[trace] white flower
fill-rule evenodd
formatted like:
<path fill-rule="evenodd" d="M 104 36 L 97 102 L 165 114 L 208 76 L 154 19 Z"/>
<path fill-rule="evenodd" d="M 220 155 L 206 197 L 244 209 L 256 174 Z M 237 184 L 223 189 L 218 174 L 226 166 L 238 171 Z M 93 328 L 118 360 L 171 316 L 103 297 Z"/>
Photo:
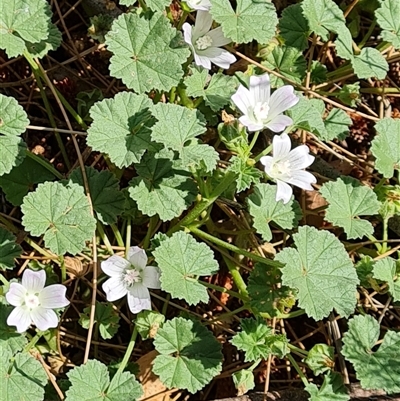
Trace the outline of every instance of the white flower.
<path fill-rule="evenodd" d="M 211 4 L 209 0 L 187 0 L 186 2 L 188 6 L 192 9 L 205 11 L 209 11 L 211 7 Z"/>
<path fill-rule="evenodd" d="M 24 271 L 22 278 L 22 283 L 11 283 L 9 291 L 6 294 L 6 298 L 9 303 L 15 307 L 8 317 L 7 322 L 8 325 L 17 327 L 17 331 L 21 333 L 27 330 L 31 324 L 33 322 L 39 330 L 44 331 L 48 329 L 57 327 L 58 323 L 58 316 L 52 309 L 62 308 L 70 304 L 65 296 L 66 292 L 66 287 L 61 284 L 55 284 L 45 287 L 46 275 L 44 269 L 36 272 L 28 269 Z"/>
<path fill-rule="evenodd" d="M 146 266 L 147 262 L 147 257 L 144 250 L 136 246 L 129 248 L 127 260 L 115 254 L 101 263 L 101 268 L 110 278 L 104 283 L 102 287 L 106 294 L 108 301 L 112 302 L 121 298 L 126 295 L 128 296 L 128 304 L 132 313 L 139 313 L 142 309 L 151 310 L 151 300 L 148 288 L 156 289 L 160 289 L 160 273 L 158 268 L 153 266 Z"/>
<path fill-rule="evenodd" d="M 250 77 L 250 88 L 248 89 L 241 84 L 236 93 L 232 95 L 231 99 L 244 115 L 239 120 L 243 125 L 247 127 L 249 131 L 258 131 L 264 128 L 268 128 L 274 132 L 280 132 L 293 123 L 291 118 L 281 114 L 296 104 L 300 99 L 295 95 L 293 86 L 289 85 L 283 86 L 278 89 L 270 96 L 270 82 L 268 73 L 263 75 Z"/>
<path fill-rule="evenodd" d="M 194 54 L 195 63 L 209 70 L 211 69 L 211 63 L 212 63 L 224 69 L 228 69 L 230 65 L 236 61 L 236 59 L 232 54 L 225 50 L 220 48 L 220 46 L 224 46 L 232 41 L 224 37 L 221 27 L 211 30 L 210 30 L 212 23 L 212 15 L 207 11 L 198 11 L 194 27 L 187 23 L 183 24 L 182 30 L 183 28 L 185 42 L 189 44 Z"/>
<path fill-rule="evenodd" d="M 260 160 L 265 167 L 265 171 L 268 176 L 276 180 L 277 186 L 276 201 L 283 200 L 283 203 L 288 203 L 292 195 L 292 188 L 287 184 L 291 184 L 306 190 L 313 190 L 312 183 L 316 183 L 315 177 L 310 173 L 302 170 L 312 164 L 315 158 L 309 154 L 309 148 L 305 145 L 301 145 L 291 151 L 291 141 L 288 134 L 284 133 L 280 136 L 276 134 L 273 139 L 273 156 L 263 156 Z"/>

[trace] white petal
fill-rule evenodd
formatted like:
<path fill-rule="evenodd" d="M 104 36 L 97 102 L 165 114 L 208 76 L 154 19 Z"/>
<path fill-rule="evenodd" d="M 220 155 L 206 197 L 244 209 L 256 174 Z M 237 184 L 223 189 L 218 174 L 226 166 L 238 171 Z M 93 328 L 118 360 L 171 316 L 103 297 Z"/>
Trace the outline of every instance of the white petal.
<path fill-rule="evenodd" d="M 32 292 L 36 293 L 41 291 L 44 287 L 46 279 L 46 274 L 44 270 L 35 271 L 28 269 L 24 271 L 22 278 L 22 285 L 28 292 Z"/>
<path fill-rule="evenodd" d="M 199 38 L 205 35 L 210 30 L 212 23 L 212 18 L 211 14 L 207 11 L 203 11 L 201 10 L 197 12 L 196 16 L 195 25 L 193 29 L 192 35 L 194 43 Z"/>
<path fill-rule="evenodd" d="M 253 107 L 251 96 L 249 90 L 242 85 L 239 85 L 239 86 L 235 94 L 231 96 L 231 98 L 234 103 L 244 115 L 248 115 L 251 111 Z"/>
<path fill-rule="evenodd" d="M 18 306 L 16 307 L 22 306 L 25 300 L 25 296 L 27 292 L 25 288 L 25 287 L 18 283 L 14 283 L 16 282 L 10 284 L 10 286 L 9 290 L 6 294 L 6 298 L 8 303 L 13 306 Z"/>
<path fill-rule="evenodd" d="M 265 171 L 268 174 L 268 176 L 271 169 L 271 167 L 273 163 L 273 157 L 269 156 L 264 156 L 260 158 L 260 162 L 264 165 Z"/>
<path fill-rule="evenodd" d="M 266 127 L 272 131 L 278 133 L 283 131 L 287 126 L 292 125 L 293 122 L 291 118 L 285 115 L 282 115 L 282 114 L 275 117 L 269 122 L 267 123 Z"/>
<path fill-rule="evenodd" d="M 243 116 L 239 118 L 239 122 L 240 121 L 242 125 L 246 126 L 249 132 L 254 132 L 263 129 L 263 124 L 261 123 L 258 124 L 258 123 L 252 121 L 247 115 L 243 115 Z"/>
<path fill-rule="evenodd" d="M 306 190 L 313 190 L 312 183 L 316 183 L 316 179 L 314 175 L 306 171 L 305 171 L 299 170 L 301 171 L 296 171 L 292 172 L 292 174 L 291 178 L 287 180 L 288 183 L 296 186 Z"/>
<path fill-rule="evenodd" d="M 102 287 L 104 292 L 106 293 L 106 297 L 109 302 L 112 302 L 121 298 L 126 295 L 127 291 L 126 287 L 123 282 L 121 277 L 112 277 L 105 282 L 104 282 Z"/>
<path fill-rule="evenodd" d="M 211 6 L 211 4 L 209 0 L 201 0 L 200 2 L 195 0 L 187 0 L 187 3 L 190 8 L 197 10 L 202 10 L 206 11 L 210 10 Z"/>
<path fill-rule="evenodd" d="M 309 150 L 308 146 L 304 145 L 301 145 L 290 151 L 289 156 L 288 154 L 288 159 L 290 163 L 290 169 L 293 170 L 300 170 L 305 168 L 311 165 L 314 161 L 315 157 L 311 155 L 309 155 Z"/>
<path fill-rule="evenodd" d="M 212 46 L 219 47 L 224 46 L 228 44 L 233 40 L 230 39 L 225 37 L 222 31 L 222 27 L 218 27 L 218 28 L 212 30 L 207 33 L 207 37 L 208 35 L 212 40 Z"/>
<path fill-rule="evenodd" d="M 286 133 L 281 134 L 283 135 L 275 135 L 273 138 L 273 156 L 274 160 L 282 159 L 288 156 L 289 153 L 291 149 L 291 141 L 289 137 Z"/>
<path fill-rule="evenodd" d="M 134 246 L 129 248 L 128 253 L 128 259 L 131 264 L 136 268 L 143 269 L 146 267 L 147 261 L 148 259 L 145 251 L 141 248 L 137 246 Z"/>
<path fill-rule="evenodd" d="M 151 303 L 150 294 L 147 288 L 143 285 L 137 282 L 130 290 L 128 293 L 128 304 L 130 309 L 132 313 L 138 313 L 142 310 L 151 310 Z"/>
<path fill-rule="evenodd" d="M 185 42 L 189 44 L 192 48 L 192 26 L 188 23 L 184 23 L 182 27 L 183 32 L 184 34 L 184 38 Z"/>
<path fill-rule="evenodd" d="M 31 319 L 29 309 L 26 307 L 17 307 L 13 309 L 13 310 L 10 314 L 7 319 L 7 325 L 12 326 L 16 326 L 17 328 L 17 332 L 21 333 L 26 331 L 29 327 L 31 323 Z"/>
<path fill-rule="evenodd" d="M 299 101 L 299 97 L 294 94 L 294 89 L 292 85 L 287 85 L 281 87 L 274 92 L 271 96 L 269 104 L 270 108 L 269 113 L 270 118 L 274 119 L 273 118 L 295 105 Z"/>
<path fill-rule="evenodd" d="M 58 318 L 55 312 L 51 309 L 46 309 L 40 306 L 35 308 L 31 312 L 31 317 L 33 322 L 39 330 L 44 331 L 50 328 L 54 328 L 58 326 Z"/>
<path fill-rule="evenodd" d="M 284 204 L 288 203 L 290 201 L 292 194 L 292 188 L 286 183 L 282 181 L 278 180 L 277 179 L 277 184 L 276 201 L 282 200 Z"/>
<path fill-rule="evenodd" d="M 161 288 L 160 279 L 160 271 L 158 267 L 150 266 L 146 266 L 142 274 L 142 284 L 148 288 L 156 289 L 160 289 Z"/>
<path fill-rule="evenodd" d="M 250 84 L 249 86 L 250 92 L 254 100 L 254 106 L 259 102 L 264 103 L 268 103 L 270 96 L 270 80 L 268 74 L 265 74 L 257 76 L 254 75 L 250 77 Z"/>
<path fill-rule="evenodd" d="M 62 308 L 69 305 L 69 301 L 65 298 L 66 290 L 66 286 L 59 284 L 55 284 L 44 288 L 39 295 L 40 305 L 46 308 Z"/>
<path fill-rule="evenodd" d="M 212 63 L 224 69 L 229 69 L 230 65 L 235 62 L 236 62 L 236 58 L 232 54 L 225 50 L 221 49 L 217 47 L 211 47 L 203 51 L 207 57 L 211 60 Z"/>
<path fill-rule="evenodd" d="M 127 260 L 117 255 L 113 255 L 106 260 L 102 262 L 101 263 L 101 268 L 105 274 L 106 274 L 111 277 L 117 277 L 122 275 L 125 270 L 131 266 L 131 263 Z"/>
<path fill-rule="evenodd" d="M 206 69 L 210 70 L 211 68 L 211 62 L 209 58 L 204 56 L 201 56 L 195 53 L 194 52 L 194 57 L 196 65 L 201 66 Z"/>

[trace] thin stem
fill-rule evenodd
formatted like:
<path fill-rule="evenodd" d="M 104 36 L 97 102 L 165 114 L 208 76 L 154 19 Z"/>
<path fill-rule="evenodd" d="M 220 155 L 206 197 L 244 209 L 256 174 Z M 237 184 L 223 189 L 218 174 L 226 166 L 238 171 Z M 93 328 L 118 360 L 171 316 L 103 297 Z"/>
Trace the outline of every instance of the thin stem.
<path fill-rule="evenodd" d="M 112 246 L 104 230 L 103 224 L 99 221 L 97 221 L 97 230 L 103 242 L 106 247 L 109 254 L 113 256 L 114 252 L 112 248 Z"/>
<path fill-rule="evenodd" d="M 62 283 L 66 281 L 67 275 L 65 262 L 64 257 L 65 256 L 61 255 L 59 257 L 61 265 L 61 281 Z"/>
<path fill-rule="evenodd" d="M 148 229 L 145 237 L 143 241 L 142 248 L 146 250 L 149 247 L 150 241 L 153 235 L 153 233 L 158 224 L 159 220 L 159 216 L 157 215 L 150 217 L 150 219 Z"/>
<path fill-rule="evenodd" d="M 45 168 L 57 178 L 61 180 L 65 177 L 58 171 L 45 159 L 29 151 L 26 151 L 26 156 L 30 158 Z"/>
<path fill-rule="evenodd" d="M 180 31 L 182 27 L 186 20 L 189 13 L 189 12 L 184 10 L 181 17 L 179 22 L 176 28 L 179 32 Z"/>
<path fill-rule="evenodd" d="M 240 294 L 234 291 L 229 290 L 224 287 L 223 287 L 206 282 L 201 280 L 197 280 L 193 278 L 187 278 L 189 277 L 185 278 L 189 281 L 199 282 L 201 284 L 208 288 L 218 291 L 222 293 L 226 293 L 236 298 L 246 301 L 246 298 Z"/>
<path fill-rule="evenodd" d="M 0 273 L 0 281 L 1 281 L 3 285 L 7 286 L 9 285 L 9 281 Z"/>
<path fill-rule="evenodd" d="M 239 291 L 239 293 L 246 301 L 248 297 L 247 287 L 243 279 L 237 266 L 229 259 L 223 255 L 222 256 L 228 268 L 234 282 Z"/>
<path fill-rule="evenodd" d="M 387 245 L 388 235 L 388 224 L 389 218 L 384 218 L 383 221 L 383 241 L 384 241 L 379 252 L 381 254 L 382 254 L 386 253 L 388 249 Z"/>
<path fill-rule="evenodd" d="M 294 345 L 289 343 L 288 346 L 288 348 L 296 352 L 305 356 L 308 356 L 309 352 L 298 347 L 294 346 Z"/>
<path fill-rule="evenodd" d="M 269 146 L 262 152 L 254 158 L 255 162 L 258 162 L 261 158 L 262 157 L 270 153 L 272 149 L 272 145 Z"/>
<path fill-rule="evenodd" d="M 259 136 L 260 131 L 256 131 L 254 134 L 251 142 L 248 149 L 248 156 L 251 152 L 251 151 L 256 143 L 257 140 Z"/>
<path fill-rule="evenodd" d="M 125 256 L 127 259 L 129 250 L 131 243 L 131 218 L 129 217 L 127 221 L 126 234 L 125 251 Z"/>
<path fill-rule="evenodd" d="M 121 234 L 118 228 L 115 223 L 114 223 L 110 225 L 110 226 L 114 234 L 116 240 L 118 244 L 118 246 L 123 247 L 125 247 L 125 244 Z"/>
<path fill-rule="evenodd" d="M 286 356 L 289 360 L 297 372 L 302 381 L 304 385 L 304 386 L 308 386 L 309 383 L 306 377 L 295 360 L 291 354 L 287 354 Z"/>
<path fill-rule="evenodd" d="M 122 361 L 117 371 L 116 375 L 121 374 L 124 370 L 128 363 L 131 355 L 134 349 L 135 343 L 138 332 L 135 324 L 135 326 L 129 343 Z"/>

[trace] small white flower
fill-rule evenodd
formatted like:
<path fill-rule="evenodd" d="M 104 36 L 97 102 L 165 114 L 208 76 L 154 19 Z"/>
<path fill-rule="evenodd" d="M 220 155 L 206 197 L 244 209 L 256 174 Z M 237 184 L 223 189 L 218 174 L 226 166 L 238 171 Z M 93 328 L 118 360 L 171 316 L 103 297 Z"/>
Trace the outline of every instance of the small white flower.
<path fill-rule="evenodd" d="M 288 203 L 292 195 L 292 188 L 287 184 L 291 184 L 306 190 L 313 190 L 312 183 L 316 183 L 315 177 L 310 173 L 302 170 L 312 164 L 315 158 L 309 154 L 309 148 L 305 145 L 301 145 L 291 151 L 291 141 L 288 134 L 284 133 L 280 136 L 276 134 L 273 139 L 273 156 L 263 156 L 260 160 L 265 167 L 265 171 L 268 176 L 276 180 L 277 186 L 276 201 L 283 200 L 283 203 Z"/>
<path fill-rule="evenodd" d="M 289 85 L 283 86 L 278 89 L 270 96 L 270 82 L 268 73 L 258 76 L 251 76 L 249 90 L 242 85 L 240 85 L 236 93 L 232 95 L 231 99 L 244 115 L 238 120 L 251 131 L 258 131 L 264 128 L 268 128 L 274 132 L 280 132 L 293 123 L 292 119 L 282 113 L 296 104 L 300 99 L 295 95 L 293 86 Z"/>
<path fill-rule="evenodd" d="M 186 2 L 188 6 L 192 9 L 196 10 L 209 11 L 211 7 L 211 5 L 210 0 L 187 0 Z"/>
<path fill-rule="evenodd" d="M 144 250 L 136 246 L 129 248 L 127 260 L 115 254 L 101 263 L 101 268 L 110 278 L 104 283 L 102 287 L 106 294 L 108 301 L 112 302 L 121 298 L 126 295 L 128 296 L 128 304 L 132 313 L 139 313 L 142 309 L 151 310 L 151 303 L 150 294 L 147 288 L 160 289 L 160 272 L 158 268 L 153 266 L 146 266 L 147 262 L 147 257 Z"/>
<path fill-rule="evenodd" d="M 58 327 L 58 316 L 52 309 L 62 308 L 70 304 L 65 296 L 66 292 L 66 287 L 61 284 L 55 284 L 45 287 L 46 275 L 45 271 L 41 270 L 36 272 L 28 269 L 24 271 L 22 278 L 22 283 L 11 283 L 9 291 L 6 294 L 6 298 L 9 303 L 15 307 L 8 317 L 7 322 L 8 325 L 17 327 L 17 331 L 21 333 L 27 330 L 31 324 L 33 322 L 39 330 L 44 331 L 50 328 Z"/>
<path fill-rule="evenodd" d="M 211 69 L 211 63 L 212 63 L 224 69 L 228 69 L 232 63 L 233 63 L 237 60 L 232 54 L 225 50 L 220 48 L 220 47 L 232 42 L 223 35 L 221 27 L 211 30 L 210 29 L 212 25 L 212 15 L 207 11 L 198 11 L 194 27 L 187 23 L 183 24 L 184 39 L 186 43 L 188 43 L 194 54 L 195 63 L 209 70 Z"/>

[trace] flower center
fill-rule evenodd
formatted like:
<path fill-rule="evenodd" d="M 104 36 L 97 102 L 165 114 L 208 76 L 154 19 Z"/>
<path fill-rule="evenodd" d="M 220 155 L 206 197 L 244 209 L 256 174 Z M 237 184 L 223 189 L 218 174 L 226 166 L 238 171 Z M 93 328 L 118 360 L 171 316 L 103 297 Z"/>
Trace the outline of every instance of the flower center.
<path fill-rule="evenodd" d="M 274 178 L 278 178 L 284 176 L 290 176 L 291 169 L 290 168 L 290 162 L 287 160 L 277 160 L 271 167 L 271 176 Z"/>
<path fill-rule="evenodd" d="M 207 35 L 205 35 L 201 37 L 196 41 L 196 46 L 198 50 L 205 50 L 210 47 L 212 46 L 213 42 L 211 37 Z"/>
<path fill-rule="evenodd" d="M 34 294 L 27 294 L 25 297 L 25 302 L 26 306 L 30 309 L 34 309 L 40 305 L 40 302 L 38 296 Z"/>
<path fill-rule="evenodd" d="M 130 269 L 126 271 L 124 276 L 123 279 L 127 286 L 131 286 L 137 282 L 142 282 L 141 271 L 134 269 Z"/>
<path fill-rule="evenodd" d="M 267 102 L 258 102 L 255 106 L 253 112 L 255 117 L 257 121 L 263 121 L 267 120 L 270 108 Z"/>

